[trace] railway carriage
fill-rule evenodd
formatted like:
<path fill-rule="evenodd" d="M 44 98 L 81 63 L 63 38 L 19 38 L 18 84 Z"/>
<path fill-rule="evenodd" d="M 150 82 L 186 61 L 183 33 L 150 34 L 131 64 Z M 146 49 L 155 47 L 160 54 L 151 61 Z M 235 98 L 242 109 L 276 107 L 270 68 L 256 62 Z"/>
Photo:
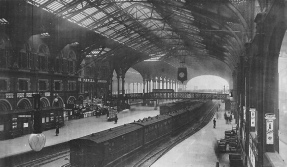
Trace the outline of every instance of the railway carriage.
<path fill-rule="evenodd" d="M 83 137 L 69 141 L 71 153 L 70 155 L 71 161 L 72 166 L 85 167 L 100 167 L 111 164 L 118 160 L 120 158 L 142 147 L 143 143 L 143 133 L 141 125 L 133 124 L 126 124 L 118 127 L 103 131 Z"/>
<path fill-rule="evenodd" d="M 150 146 L 166 136 L 176 131 L 183 126 L 198 119 L 209 109 L 213 103 L 211 100 L 202 102 L 198 101 L 197 102 L 193 101 L 189 103 L 185 101 L 182 105 L 178 105 L 176 112 L 147 118 L 107 130 L 76 139 L 70 141 L 70 162 L 73 167 L 88 167 L 93 166 L 95 167 L 112 166 L 126 158 L 126 155 L 131 155 L 144 146 Z"/>
<path fill-rule="evenodd" d="M 158 115 L 158 116 L 146 118 L 135 122 L 133 123 L 136 124 L 140 125 L 143 127 L 144 135 L 144 144 L 146 145 L 151 143 L 156 140 L 169 134 L 172 130 L 171 117 L 167 115 Z"/>
<path fill-rule="evenodd" d="M 176 130 L 180 128 L 188 123 L 189 123 L 189 112 L 186 111 L 182 109 L 183 110 L 178 110 L 174 112 L 169 114 L 171 117 L 172 115 L 172 131 L 175 132 L 176 132 Z"/>

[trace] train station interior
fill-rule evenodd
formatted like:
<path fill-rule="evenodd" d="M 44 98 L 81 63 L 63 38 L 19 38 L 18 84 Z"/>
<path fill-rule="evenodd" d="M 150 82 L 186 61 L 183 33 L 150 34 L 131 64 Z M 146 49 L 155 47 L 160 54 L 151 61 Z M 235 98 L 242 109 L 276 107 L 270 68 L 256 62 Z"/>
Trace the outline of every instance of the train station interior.
<path fill-rule="evenodd" d="M 169 166 L 262 167 L 287 167 L 287 37 L 285 37 L 287 26 L 287 0 L 281 0 L 0 0 L 0 166 L 48 166 L 74 167 L 95 166 L 99 167 L 124 166 L 142 166 L 165 167 Z"/>

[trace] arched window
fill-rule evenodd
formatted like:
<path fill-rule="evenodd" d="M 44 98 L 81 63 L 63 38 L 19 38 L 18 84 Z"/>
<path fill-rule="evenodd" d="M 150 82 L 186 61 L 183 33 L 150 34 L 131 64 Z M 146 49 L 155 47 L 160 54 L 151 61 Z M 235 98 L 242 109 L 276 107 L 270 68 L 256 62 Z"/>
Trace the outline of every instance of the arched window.
<path fill-rule="evenodd" d="M 42 71 L 48 71 L 48 56 L 50 55 L 49 50 L 47 46 L 48 45 L 42 44 L 39 46 L 38 61 L 38 69 Z"/>
<path fill-rule="evenodd" d="M 19 59 L 18 60 L 19 68 L 22 69 L 30 69 L 31 67 L 32 64 L 33 66 L 33 61 L 30 50 L 31 50 L 29 45 L 27 42 L 20 51 Z"/>
<path fill-rule="evenodd" d="M 50 104 L 49 100 L 45 97 L 41 97 L 40 101 L 41 103 L 41 108 L 45 108 L 50 106 Z"/>
<path fill-rule="evenodd" d="M 74 74 L 75 72 L 76 59 L 76 55 L 74 51 L 70 51 L 68 57 L 68 73 L 70 74 Z"/>
<path fill-rule="evenodd" d="M 55 60 L 54 67 L 55 65 L 55 72 L 57 73 L 61 73 L 62 72 L 63 62 L 63 56 L 62 52 L 59 54 L 58 54 Z"/>
<path fill-rule="evenodd" d="M 6 35 L 0 34 L 0 68 L 6 68 L 6 70 L 9 66 L 10 68 L 10 64 L 11 50 L 11 45 L 9 41 L 9 39 Z"/>
<path fill-rule="evenodd" d="M 0 100 L 0 111 L 4 111 L 2 112 L 7 111 L 13 110 L 12 109 L 12 107 L 9 101 L 5 100 Z"/>
<path fill-rule="evenodd" d="M 24 98 L 22 99 L 20 99 L 17 104 L 17 107 L 20 109 L 31 109 L 32 108 L 32 104 L 31 103 L 28 99 Z"/>

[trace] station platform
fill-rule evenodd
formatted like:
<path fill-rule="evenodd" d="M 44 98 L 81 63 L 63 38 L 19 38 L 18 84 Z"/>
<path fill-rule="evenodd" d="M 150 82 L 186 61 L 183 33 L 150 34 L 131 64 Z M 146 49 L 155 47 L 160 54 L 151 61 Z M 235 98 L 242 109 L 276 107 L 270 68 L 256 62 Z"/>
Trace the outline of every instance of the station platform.
<path fill-rule="evenodd" d="M 218 156 L 215 152 L 217 141 L 224 138 L 224 132 L 227 130 L 231 130 L 232 126 L 236 126 L 234 118 L 230 124 L 226 124 L 224 117 L 224 102 L 221 106 L 219 110 L 213 117 L 217 117 L 216 122 L 216 128 L 213 128 L 213 121 L 210 121 L 206 126 L 196 133 L 190 137 L 183 141 L 164 155 L 150 167 L 172 167 L 176 166 L 181 167 L 216 167 L 216 163 L 219 161 L 220 167 L 229 167 L 229 159 L 227 153 L 223 153 Z"/>
<path fill-rule="evenodd" d="M 225 110 L 224 103 L 221 103 L 221 107 L 214 117 L 217 117 L 216 122 L 216 128 L 213 128 L 213 121 L 210 121 L 206 126 L 196 133 L 190 137 L 179 144 L 164 155 L 150 167 L 172 167 L 176 166 L 185 167 L 216 167 L 216 163 L 219 162 L 219 167 L 230 167 L 229 160 L 229 153 L 220 153 L 220 155 L 216 155 L 216 151 L 217 141 L 224 138 L 224 132 L 231 129 L 236 126 L 234 118 L 230 124 L 226 124 L 224 117 Z M 280 140 L 279 142 L 280 146 L 280 155 L 283 160 L 287 163 L 287 134 L 281 133 L 279 134 Z"/>
<path fill-rule="evenodd" d="M 46 137 L 46 143 L 45 147 L 62 143 L 69 141 L 69 140 L 85 136 L 94 133 L 125 124 L 133 122 L 135 120 L 141 119 L 150 116 L 155 116 L 159 114 L 159 109 L 155 110 L 154 111 L 154 107 L 139 106 L 137 107 L 132 107 L 131 110 L 125 110 L 118 113 L 118 117 L 119 119 L 117 124 L 114 124 L 114 122 L 108 122 L 105 114 L 99 117 L 94 116 L 80 119 L 73 120 L 65 122 L 64 126 L 60 128 L 59 136 L 55 136 L 55 129 L 42 132 Z M 10 156 L 32 151 L 29 145 L 28 140 L 29 135 L 25 135 L 14 139 L 0 141 L 0 158 L 4 158 Z"/>

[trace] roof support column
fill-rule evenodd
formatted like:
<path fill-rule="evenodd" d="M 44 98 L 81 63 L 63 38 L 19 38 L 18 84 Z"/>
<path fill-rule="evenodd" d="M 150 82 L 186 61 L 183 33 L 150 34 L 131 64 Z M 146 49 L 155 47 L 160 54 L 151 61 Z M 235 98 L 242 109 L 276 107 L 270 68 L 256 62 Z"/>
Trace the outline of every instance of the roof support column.
<path fill-rule="evenodd" d="M 160 78 L 161 80 L 160 76 L 158 79 L 157 77 L 157 89 L 160 89 Z"/>
<path fill-rule="evenodd" d="M 164 84 L 165 86 L 165 78 L 162 78 L 162 89 L 165 89 Z"/>
<path fill-rule="evenodd" d="M 122 86 L 121 84 L 122 88 L 122 94 L 124 97 L 125 91 L 125 79 L 124 81 L 125 76 L 123 74 L 121 77 L 122 81 L 121 79 Z"/>
<path fill-rule="evenodd" d="M 244 130 L 245 128 L 245 134 L 242 135 L 245 135 L 245 143 L 244 147 L 245 153 L 247 155 L 249 155 L 249 144 L 250 124 L 250 76 L 251 78 L 250 71 L 250 60 L 251 59 L 247 58 L 244 68 L 245 68 L 245 99 L 246 113 L 245 111 L 246 116 L 245 125 Z M 247 157 L 246 155 L 245 158 L 245 165 L 247 165 L 248 161 L 247 162 Z M 249 56 L 250 55 L 246 56 L 249 57 Z"/>
<path fill-rule="evenodd" d="M 146 80 L 147 79 L 143 78 L 143 86 L 142 90 L 143 88 L 143 93 L 145 93 L 145 90 Z"/>

